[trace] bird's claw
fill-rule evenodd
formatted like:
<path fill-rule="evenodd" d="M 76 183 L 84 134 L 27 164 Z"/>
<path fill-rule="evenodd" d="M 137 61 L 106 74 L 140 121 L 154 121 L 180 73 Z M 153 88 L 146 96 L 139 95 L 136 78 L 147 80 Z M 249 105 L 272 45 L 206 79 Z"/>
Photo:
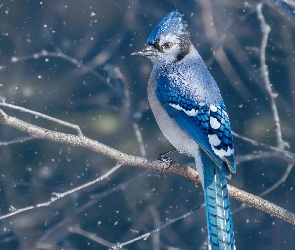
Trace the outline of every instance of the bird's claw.
<path fill-rule="evenodd" d="M 160 162 L 161 166 L 161 168 L 155 171 L 160 175 L 164 175 L 167 169 L 169 169 L 173 162 L 172 158 L 168 157 L 167 158 L 167 153 L 163 153 L 165 154 L 161 154 L 157 157 L 157 161 Z"/>

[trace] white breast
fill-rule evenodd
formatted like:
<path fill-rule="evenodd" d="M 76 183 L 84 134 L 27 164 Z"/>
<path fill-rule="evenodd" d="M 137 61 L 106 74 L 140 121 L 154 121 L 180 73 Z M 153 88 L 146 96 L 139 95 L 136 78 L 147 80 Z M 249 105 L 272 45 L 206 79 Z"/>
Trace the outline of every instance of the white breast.
<path fill-rule="evenodd" d="M 196 141 L 191 138 L 183 129 L 178 126 L 174 119 L 169 116 L 160 103 L 157 99 L 155 92 L 156 84 L 154 74 L 153 72 L 149 80 L 148 89 L 148 97 L 151 109 L 161 130 L 164 135 L 173 146 L 180 152 L 194 157 L 196 162 L 198 172 L 203 184 L 203 168 L 199 154 L 199 147 Z"/>
<path fill-rule="evenodd" d="M 152 79 L 150 79 L 148 87 L 148 97 L 149 101 L 152 111 L 161 130 L 164 135 L 175 148 L 182 153 L 187 154 L 194 157 L 198 148 L 198 144 L 183 130 L 176 124 L 175 120 L 170 117 L 164 109 L 158 100 L 155 94 L 155 85 Z"/>

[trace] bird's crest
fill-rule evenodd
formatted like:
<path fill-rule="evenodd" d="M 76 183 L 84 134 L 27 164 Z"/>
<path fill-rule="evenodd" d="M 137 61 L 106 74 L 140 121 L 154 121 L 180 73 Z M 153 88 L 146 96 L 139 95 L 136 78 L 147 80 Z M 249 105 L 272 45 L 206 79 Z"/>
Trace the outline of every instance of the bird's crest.
<path fill-rule="evenodd" d="M 174 34 L 180 36 L 185 35 L 189 35 L 189 32 L 186 30 L 187 24 L 182 15 L 177 11 L 173 11 L 161 20 L 158 24 L 153 30 L 151 34 L 148 39 L 147 44 L 155 44 L 160 37 L 165 36 L 169 34 Z"/>

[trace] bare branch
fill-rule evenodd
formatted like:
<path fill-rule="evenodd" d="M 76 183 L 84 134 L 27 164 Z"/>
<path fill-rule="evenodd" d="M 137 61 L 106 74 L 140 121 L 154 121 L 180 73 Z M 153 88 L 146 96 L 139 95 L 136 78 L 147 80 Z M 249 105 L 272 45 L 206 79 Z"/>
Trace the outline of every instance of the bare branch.
<path fill-rule="evenodd" d="M 270 149 L 275 151 L 284 152 L 290 156 L 295 156 L 294 154 L 288 151 L 279 149 L 270 145 L 264 143 L 258 142 L 254 140 L 247 137 L 241 135 L 237 133 L 232 131 L 232 134 L 236 137 L 243 140 L 248 142 L 255 146 L 260 146 L 265 148 Z"/>
<path fill-rule="evenodd" d="M 139 148 L 141 153 L 141 155 L 145 157 L 146 155 L 145 146 L 144 148 L 143 140 L 138 124 L 134 121 L 132 122 L 136 137 L 139 144 Z"/>
<path fill-rule="evenodd" d="M 0 146 L 7 146 L 13 144 L 27 141 L 35 139 L 37 139 L 31 136 L 27 136 L 25 137 L 19 137 L 9 141 L 0 141 Z"/>
<path fill-rule="evenodd" d="M 201 183 L 196 170 L 192 168 L 176 163 L 175 163 L 168 167 L 166 164 L 160 161 L 148 159 L 143 157 L 135 156 L 126 154 L 96 141 L 83 136 L 79 136 L 57 132 L 42 128 L 7 115 L 4 111 L 0 109 L 0 122 L 27 133 L 37 138 L 48 140 L 60 143 L 64 143 L 75 146 L 80 146 L 96 152 L 101 153 L 115 160 L 123 165 L 129 165 L 152 169 L 158 172 L 172 172 L 183 176 L 195 182 L 199 187 Z M 295 225 L 295 214 L 292 213 L 274 204 L 248 193 L 238 189 L 229 185 L 228 187 L 230 196 L 242 202 L 248 203 L 250 205 Z M 33 206 L 29 208 L 32 209 L 37 206 Z"/>
<path fill-rule="evenodd" d="M 239 162 L 243 162 L 251 160 L 267 158 L 274 157 L 278 157 L 283 159 L 289 163 L 291 163 L 295 164 L 295 155 L 292 153 L 288 151 L 277 148 L 251 139 L 243 136 L 234 132 L 232 132 L 234 136 L 238 138 L 248 142 L 255 146 L 260 146 L 271 150 L 276 152 L 259 152 L 255 154 L 248 154 L 236 157 L 236 160 L 239 164 Z"/>
<path fill-rule="evenodd" d="M 239 163 L 253 160 L 271 158 L 276 157 L 284 160 L 288 163 L 291 164 L 295 164 L 295 158 L 293 155 L 289 155 L 287 151 L 287 153 L 278 151 L 271 152 L 267 151 L 263 151 L 265 152 L 257 152 L 252 154 L 248 154 L 242 155 L 236 157 L 236 163 Z"/>
<path fill-rule="evenodd" d="M 98 243 L 99 243 L 104 246 L 111 247 L 113 246 L 113 243 L 111 243 L 108 241 L 101 238 L 94 234 L 88 232 L 84 230 L 77 226 L 74 227 L 70 226 L 69 228 L 68 226 L 68 231 L 72 233 L 74 233 L 87 237 L 87 238 L 92 240 Z"/>
<path fill-rule="evenodd" d="M 139 240 L 143 239 L 145 240 L 150 236 L 158 232 L 165 227 L 166 227 L 171 224 L 177 221 L 185 218 L 189 216 L 195 212 L 196 211 L 200 209 L 200 207 L 197 207 L 195 208 L 189 212 L 179 217 L 169 220 L 165 223 L 154 230 L 142 235 L 135 238 L 129 241 L 122 243 L 118 243 L 113 246 L 112 249 L 120 249 L 124 246 L 132 243 Z"/>
<path fill-rule="evenodd" d="M 49 239 L 56 238 L 60 239 L 62 233 L 64 236 L 66 233 L 64 229 L 65 228 L 72 223 L 74 217 L 80 214 L 87 209 L 94 205 L 97 201 L 102 199 L 120 190 L 125 190 L 130 186 L 137 180 L 146 176 L 150 173 L 150 170 L 147 170 L 135 176 L 130 178 L 122 183 L 101 192 L 96 193 L 89 196 L 91 200 L 90 200 L 85 204 L 81 206 L 76 209 L 68 216 L 48 230 L 39 240 L 36 244 L 36 248 L 41 248 L 48 240 Z"/>
<path fill-rule="evenodd" d="M 271 192 L 278 187 L 283 183 L 284 183 L 288 176 L 294 165 L 292 164 L 288 164 L 288 166 L 285 171 L 281 178 L 272 186 L 260 194 L 259 196 L 263 197 L 264 196 Z"/>
<path fill-rule="evenodd" d="M 66 126 L 74 129 L 77 130 L 77 134 L 80 136 L 84 136 L 83 135 L 79 126 L 74 124 L 69 123 L 65 121 L 54 118 L 39 112 L 34 111 L 18 106 L 6 103 L 4 98 L 0 97 L 1 98 L 0 102 L 0 106 L 12 108 L 12 109 L 16 109 L 20 111 L 29 113 L 39 117 L 41 117 L 60 124 L 64 126 Z"/>
<path fill-rule="evenodd" d="M 17 209 L 11 206 L 10 207 L 12 211 L 11 213 L 1 216 L 0 215 L 0 220 L 4 219 L 23 212 L 37 208 L 43 207 L 47 207 L 48 206 L 54 202 L 62 198 L 84 188 L 89 187 L 89 186 L 101 181 L 106 178 L 111 174 L 121 167 L 121 166 L 122 165 L 118 164 L 110 170 L 105 174 L 98 178 L 92 181 L 75 188 L 63 193 L 54 193 L 51 195 L 55 196 L 51 198 L 50 201 L 42 203 L 36 205 L 23 208 L 19 209 Z"/>
<path fill-rule="evenodd" d="M 122 73 L 119 67 L 115 66 L 114 69 L 114 71 L 118 78 L 122 81 L 123 85 L 124 100 L 124 104 L 127 110 L 129 111 L 131 102 L 130 94 L 129 89 L 128 82 L 126 78 Z"/>
<path fill-rule="evenodd" d="M 260 194 L 259 196 L 264 196 L 276 189 L 279 186 L 283 183 L 284 183 L 293 167 L 293 164 L 289 164 L 282 177 L 272 186 Z M 249 207 L 251 206 L 248 204 L 242 203 L 240 207 L 233 211 L 233 213 L 236 213 Z"/>
<path fill-rule="evenodd" d="M 275 99 L 278 95 L 272 91 L 272 86 L 270 82 L 269 75 L 268 66 L 266 65 L 266 61 L 265 56 L 268 38 L 269 34 L 271 30 L 270 26 L 266 23 L 264 17 L 262 13 L 262 8 L 263 4 L 259 3 L 256 8 L 257 9 L 258 17 L 261 23 L 261 29 L 263 36 L 261 44 L 260 56 L 261 68 L 260 68 L 267 92 L 269 94 L 270 102 L 276 129 L 275 128 L 276 135 L 277 145 L 279 149 L 284 149 L 285 145 L 284 140 L 283 142 L 281 128 L 278 112 Z"/>
<path fill-rule="evenodd" d="M 32 55 L 21 57 L 14 57 L 10 60 L 14 63 L 30 59 L 37 59 L 43 57 L 52 57 L 61 58 L 65 60 L 70 62 L 75 65 L 79 68 L 81 68 L 88 72 L 89 72 L 95 76 L 100 80 L 110 87 L 111 89 L 115 89 L 114 88 L 105 78 L 90 67 L 86 65 L 74 58 L 69 56 L 64 53 L 57 47 L 56 48 L 57 52 L 49 52 L 45 50 L 43 50 L 40 52 Z"/>
<path fill-rule="evenodd" d="M 149 206 L 148 209 L 149 210 L 151 214 L 153 219 L 154 227 L 156 228 L 160 227 L 161 223 L 160 222 L 160 218 L 159 214 L 157 210 L 154 206 Z M 153 237 L 153 249 L 155 250 L 159 250 L 160 248 L 160 234 L 155 234 Z"/>

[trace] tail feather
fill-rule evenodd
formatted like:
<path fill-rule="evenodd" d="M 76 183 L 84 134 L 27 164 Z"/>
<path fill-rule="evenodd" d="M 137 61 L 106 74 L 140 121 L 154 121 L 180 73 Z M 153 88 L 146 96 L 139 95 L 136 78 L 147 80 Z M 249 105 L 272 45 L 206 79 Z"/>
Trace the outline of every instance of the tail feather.
<path fill-rule="evenodd" d="M 201 152 L 201 156 L 203 165 L 203 169 L 204 183 L 203 182 L 205 200 L 206 208 L 207 224 L 208 230 L 210 249 L 219 250 L 230 250 L 235 249 L 235 244 L 232 217 L 231 215 L 230 204 L 227 186 L 227 182 L 226 177 L 227 173 L 217 167 L 213 162 L 205 153 Z"/>

